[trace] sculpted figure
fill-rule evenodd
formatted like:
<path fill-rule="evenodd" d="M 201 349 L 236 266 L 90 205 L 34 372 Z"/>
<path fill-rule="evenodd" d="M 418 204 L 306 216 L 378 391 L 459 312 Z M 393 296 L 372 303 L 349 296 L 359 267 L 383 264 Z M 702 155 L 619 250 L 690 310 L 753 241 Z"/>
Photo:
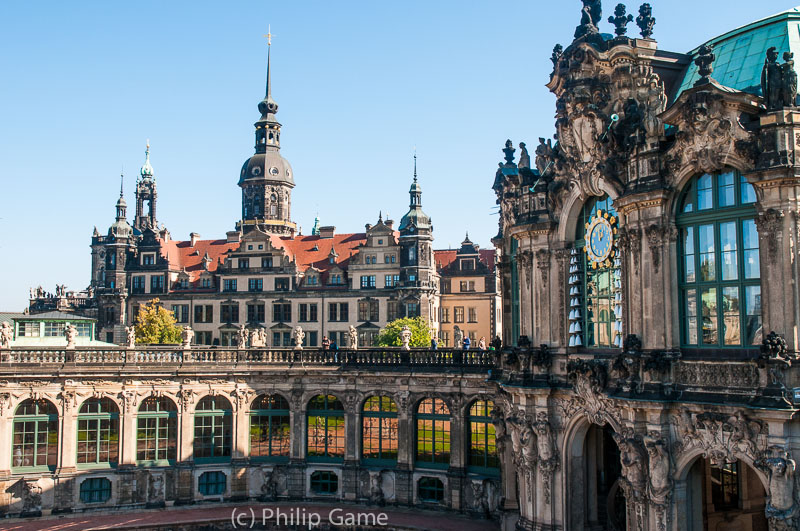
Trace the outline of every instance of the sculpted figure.
<path fill-rule="evenodd" d="M 156 502 L 162 500 L 164 496 L 163 487 L 163 476 L 159 474 L 152 474 L 149 476 L 148 487 L 148 502 Z"/>
<path fill-rule="evenodd" d="M 545 462 L 549 462 L 555 458 L 555 451 L 552 438 L 551 428 L 545 413 L 538 413 L 535 425 L 537 440 L 538 453 L 540 461 Z"/>
<path fill-rule="evenodd" d="M 768 502 L 766 511 L 767 517 L 783 520 L 797 516 L 798 508 L 794 498 L 795 492 L 795 478 L 796 462 L 783 450 L 780 455 L 764 459 L 759 465 L 766 470 L 769 476 L 769 483 Z"/>
<path fill-rule="evenodd" d="M 644 463 L 646 462 L 644 453 L 641 449 L 639 443 L 631 437 L 614 434 L 614 439 L 618 444 L 620 451 L 620 461 L 622 469 L 622 475 L 630 485 L 636 498 L 640 498 L 645 484 Z"/>
<path fill-rule="evenodd" d="M 651 500 L 654 504 L 663 505 L 667 502 L 672 486 L 669 455 L 663 440 L 657 440 L 649 441 L 646 445 L 649 461 L 650 480 L 649 487 Z"/>
<path fill-rule="evenodd" d="M 780 108 L 783 102 L 781 97 L 782 79 L 782 73 L 781 68 L 777 61 L 778 57 L 778 52 L 775 46 L 767 49 L 764 66 L 762 70 L 761 82 L 762 94 L 766 102 L 767 110 L 775 110 Z"/>
<path fill-rule="evenodd" d="M 67 344 L 66 348 L 71 349 L 75 349 L 75 341 L 77 337 L 78 333 L 76 327 L 71 324 L 67 326 L 65 333 Z"/>
<path fill-rule="evenodd" d="M 410 342 L 412 334 L 411 330 L 410 330 L 409 326 L 405 325 L 402 329 L 400 333 L 400 337 L 402 344 L 402 350 L 410 350 Z"/>
<path fill-rule="evenodd" d="M 295 344 L 294 349 L 297 350 L 303 350 L 303 342 L 305 338 L 305 334 L 303 331 L 302 327 L 298 325 L 294 330 L 293 336 Z"/>
<path fill-rule="evenodd" d="M 190 348 L 192 341 L 194 337 L 194 332 L 190 326 L 186 325 L 182 329 L 181 333 L 182 345 L 184 349 Z"/>
<path fill-rule="evenodd" d="M 245 348 L 247 343 L 248 333 L 244 325 L 242 323 L 237 331 L 237 337 L 236 335 L 237 343 L 237 348 Z"/>
<path fill-rule="evenodd" d="M 594 34 L 599 32 L 598 25 L 602 16 L 602 9 L 601 0 L 582 0 L 583 6 L 581 12 L 581 23 L 576 30 L 575 35 L 575 39 L 587 34 Z"/>
<path fill-rule="evenodd" d="M 358 347 L 358 336 L 357 331 L 354 326 L 351 325 L 349 328 L 349 345 L 351 349 L 356 350 Z"/>
<path fill-rule="evenodd" d="M 261 489 L 261 501 L 270 501 L 275 500 L 277 496 L 278 475 L 277 468 L 263 471 L 263 481 Z"/>
<path fill-rule="evenodd" d="M 383 490 L 381 484 L 382 476 L 383 475 L 379 472 L 370 476 L 370 484 L 369 497 L 370 503 L 377 505 L 382 505 L 384 502 L 384 495 Z"/>
<path fill-rule="evenodd" d="M 136 333 L 135 326 L 127 326 L 125 329 L 126 333 L 127 343 L 128 348 L 134 348 L 136 341 Z"/>
<path fill-rule="evenodd" d="M 537 453 L 537 443 L 535 433 L 532 424 L 532 418 L 526 414 L 520 430 L 520 438 L 522 458 L 523 464 L 529 468 L 532 468 L 536 461 Z"/>
<path fill-rule="evenodd" d="M 498 451 L 498 455 L 502 456 L 507 436 L 507 429 L 506 424 L 502 410 L 496 405 L 491 412 L 491 416 L 492 422 L 495 428 L 495 438 Z"/>
<path fill-rule="evenodd" d="M 41 499 L 42 489 L 37 482 L 23 480 L 23 491 L 22 496 L 23 506 L 22 513 L 32 513 L 41 511 L 42 501 Z"/>
<path fill-rule="evenodd" d="M 783 107 L 795 107 L 798 88 L 798 77 L 794 67 L 793 52 L 784 52 L 783 58 L 785 62 L 781 67 L 782 73 L 782 85 Z"/>
<path fill-rule="evenodd" d="M 463 346 L 463 333 L 457 325 L 454 326 L 453 339 L 453 348 L 457 349 L 461 349 Z"/>
<path fill-rule="evenodd" d="M 0 348 L 9 348 L 11 342 L 13 338 L 13 329 L 8 322 L 3 322 L 0 326 Z"/>

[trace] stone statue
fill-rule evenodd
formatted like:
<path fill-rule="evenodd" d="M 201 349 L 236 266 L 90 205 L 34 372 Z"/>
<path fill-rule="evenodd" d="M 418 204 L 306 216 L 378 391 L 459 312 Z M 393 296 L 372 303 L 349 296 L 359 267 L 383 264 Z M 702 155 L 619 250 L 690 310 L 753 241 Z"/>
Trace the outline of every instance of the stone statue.
<path fill-rule="evenodd" d="M 652 8 L 649 3 L 645 3 L 640 6 L 639 15 L 636 19 L 637 26 L 640 28 L 642 38 L 649 39 L 652 37 L 654 27 L 656 20 L 652 15 Z"/>
<path fill-rule="evenodd" d="M 160 474 L 149 474 L 147 499 L 148 503 L 156 503 L 164 499 L 163 483 L 165 478 Z"/>
<path fill-rule="evenodd" d="M 260 501 L 273 501 L 277 498 L 278 482 L 279 481 L 277 468 L 271 468 L 273 469 L 263 471 L 263 482 L 261 488 L 261 492 Z"/>
<path fill-rule="evenodd" d="M 303 331 L 302 327 L 298 325 L 294 328 L 293 336 L 295 344 L 294 349 L 297 350 L 303 350 L 303 342 L 305 338 L 305 334 Z"/>
<path fill-rule="evenodd" d="M 784 63 L 781 67 L 782 72 L 783 104 L 784 107 L 793 108 L 796 106 L 796 102 L 798 87 L 798 77 L 794 67 L 793 52 L 784 52 L 783 57 Z"/>
<path fill-rule="evenodd" d="M 10 344 L 13 339 L 13 328 L 9 323 L 4 321 L 0 326 L 0 348 L 10 348 Z"/>
<path fill-rule="evenodd" d="M 602 17 L 602 5 L 601 0 L 582 0 L 583 6 L 581 12 L 581 24 L 577 27 L 574 35 L 576 39 L 586 35 L 597 34 L 599 33 L 598 25 Z"/>
<path fill-rule="evenodd" d="M 645 485 L 644 463 L 646 462 L 645 456 L 638 442 L 633 438 L 633 434 L 621 435 L 615 433 L 613 437 L 619 448 L 620 452 L 620 461 L 622 469 L 622 475 L 629 485 L 632 490 L 633 498 L 641 499 Z"/>
<path fill-rule="evenodd" d="M 783 80 L 783 74 L 781 66 L 777 63 L 778 57 L 778 52 L 776 47 L 770 47 L 767 51 L 764 66 L 762 70 L 761 81 L 762 94 L 764 98 L 768 110 L 776 110 L 782 108 L 783 104 L 782 92 Z"/>
<path fill-rule="evenodd" d="M 262 326 L 258 328 L 252 330 L 250 334 L 250 343 L 251 347 L 256 348 L 262 348 L 266 346 L 266 333 Z"/>
<path fill-rule="evenodd" d="M 135 326 L 127 326 L 125 329 L 126 333 L 127 343 L 127 348 L 134 348 L 136 341 L 136 331 Z"/>
<path fill-rule="evenodd" d="M 670 460 L 668 451 L 663 440 L 659 439 L 655 440 L 651 439 L 645 443 L 648 455 L 650 476 L 648 489 L 650 499 L 653 504 L 663 506 L 667 504 L 672 487 L 672 481 L 670 471 Z"/>
<path fill-rule="evenodd" d="M 482 481 L 471 481 L 472 497 L 472 506 L 474 511 L 479 513 L 485 517 L 489 517 L 489 503 L 487 490 Z"/>
<path fill-rule="evenodd" d="M 502 458 L 507 436 L 507 429 L 503 411 L 496 403 L 490 414 L 495 430 L 495 438 L 498 454 Z"/>
<path fill-rule="evenodd" d="M 67 342 L 66 349 L 75 349 L 75 341 L 77 337 L 78 333 L 76 327 L 71 324 L 66 327 L 65 334 Z"/>
<path fill-rule="evenodd" d="M 402 350 L 410 350 L 410 342 L 412 333 L 408 325 L 404 325 L 400 333 L 400 339 L 402 343 Z"/>
<path fill-rule="evenodd" d="M 41 514 L 42 501 L 41 497 L 42 489 L 37 482 L 23 479 L 22 503 L 23 501 L 22 515 L 28 515 Z"/>
<path fill-rule="evenodd" d="M 181 333 L 182 345 L 185 350 L 191 347 L 191 344 L 194 337 L 194 332 L 190 326 L 187 325 L 182 328 Z"/>
<path fill-rule="evenodd" d="M 349 347 L 354 350 L 358 349 L 358 336 L 357 331 L 355 327 L 351 325 L 348 332 L 349 338 Z"/>
<path fill-rule="evenodd" d="M 557 66 L 560 59 L 563 54 L 563 46 L 557 43 L 554 47 L 551 57 L 551 61 L 553 64 L 554 68 Z"/>
<path fill-rule="evenodd" d="M 382 480 L 382 475 L 381 471 L 376 473 L 370 476 L 370 481 L 369 500 L 371 504 L 378 505 L 383 505 L 385 499 L 383 491 L 381 484 Z"/>
<path fill-rule="evenodd" d="M 695 82 L 694 86 L 698 86 L 710 83 L 713 70 L 713 62 L 716 58 L 713 52 L 714 48 L 713 45 L 705 44 L 699 48 L 695 63 L 698 67 L 698 71 L 701 76 L 699 80 Z"/>
<path fill-rule="evenodd" d="M 626 14 L 626 6 L 621 3 L 616 6 L 614 13 L 614 16 L 610 16 L 608 20 L 609 23 L 614 24 L 616 37 L 623 37 L 627 32 L 627 25 L 633 20 L 633 16 L 629 14 Z"/>
<path fill-rule="evenodd" d="M 237 347 L 241 349 L 247 347 L 248 332 L 243 324 L 238 327 L 236 338 Z"/>
<path fill-rule="evenodd" d="M 537 420 L 535 424 L 537 439 L 538 457 L 541 462 L 549 462 L 556 457 L 553 439 L 551 431 L 551 427 L 547 419 L 547 414 L 541 411 L 537 416 Z"/>
<path fill-rule="evenodd" d="M 457 325 L 454 326 L 453 339 L 453 348 L 457 349 L 461 349 L 463 346 L 463 333 Z"/>
<path fill-rule="evenodd" d="M 525 415 L 524 419 L 520 428 L 520 438 L 522 461 L 526 467 L 531 468 L 535 465 L 537 458 L 537 441 L 532 423 L 532 419 L 529 415 Z"/>
<path fill-rule="evenodd" d="M 796 462 L 788 457 L 787 453 L 782 457 L 774 457 L 766 459 L 766 466 L 769 476 L 769 494 L 766 512 L 769 518 L 786 519 L 797 515 L 797 508 L 794 496 L 795 483 L 794 478 L 796 467 Z"/>
<path fill-rule="evenodd" d="M 531 164 L 530 156 L 527 150 L 525 142 L 520 142 L 519 147 L 521 151 L 520 157 L 518 165 L 519 168 L 530 168 L 530 162 Z"/>

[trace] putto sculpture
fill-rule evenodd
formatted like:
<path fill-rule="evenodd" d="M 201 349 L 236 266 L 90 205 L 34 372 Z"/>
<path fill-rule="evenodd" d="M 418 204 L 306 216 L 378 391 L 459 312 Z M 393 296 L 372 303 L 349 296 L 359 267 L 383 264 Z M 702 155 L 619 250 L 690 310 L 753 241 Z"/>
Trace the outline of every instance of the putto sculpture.
<path fill-rule="evenodd" d="M 575 39 L 588 35 L 594 35 L 599 33 L 598 25 L 602 17 L 602 5 L 601 0 L 582 0 L 583 6 L 581 12 L 581 24 L 576 28 L 575 35 Z"/>
<path fill-rule="evenodd" d="M 127 326 L 125 329 L 126 333 L 127 345 L 128 348 L 134 348 L 136 341 L 136 333 L 135 326 Z"/>
<path fill-rule="evenodd" d="M 0 348 L 9 348 L 11 342 L 13 338 L 13 329 L 8 322 L 3 322 L 0 326 Z"/>

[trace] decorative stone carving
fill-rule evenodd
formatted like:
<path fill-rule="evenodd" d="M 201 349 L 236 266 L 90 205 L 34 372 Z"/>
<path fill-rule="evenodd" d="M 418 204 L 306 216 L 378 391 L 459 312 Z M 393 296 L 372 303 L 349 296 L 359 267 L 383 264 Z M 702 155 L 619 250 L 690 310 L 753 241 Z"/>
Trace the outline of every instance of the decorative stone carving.
<path fill-rule="evenodd" d="M 755 363 L 730 363 L 726 364 L 697 362 L 688 362 L 682 361 L 675 364 L 674 373 L 674 382 L 677 384 L 696 387 L 707 387 L 749 389 L 757 388 L 759 384 L 758 370 Z"/>
<path fill-rule="evenodd" d="M 22 483 L 22 516 L 40 516 L 42 507 L 42 487 L 35 481 L 27 480 L 23 478 L 21 481 Z"/>
<path fill-rule="evenodd" d="M 410 350 L 410 342 L 412 334 L 409 325 L 404 325 L 400 333 L 400 339 L 402 343 L 402 350 Z M 454 336 L 455 338 L 455 331 Z"/>
<path fill-rule="evenodd" d="M 274 501 L 280 496 L 286 495 L 287 491 L 287 475 L 282 466 L 274 466 L 273 468 L 262 470 L 263 480 L 261 488 L 261 492 L 260 501 Z"/>
<path fill-rule="evenodd" d="M 67 343 L 66 348 L 69 349 L 75 349 L 75 341 L 78 335 L 77 329 L 72 323 L 66 326 L 65 335 Z"/>
<path fill-rule="evenodd" d="M 0 348 L 10 348 L 11 341 L 13 340 L 13 328 L 9 323 L 4 321 L 0 326 Z"/>
<path fill-rule="evenodd" d="M 539 412 L 536 417 L 536 421 L 534 425 L 537 439 L 538 461 L 543 483 L 543 496 L 545 504 L 551 504 L 551 485 L 554 472 L 559 468 L 559 457 L 556 449 L 551 426 L 548 420 L 547 413 L 543 412 Z"/>
<path fill-rule="evenodd" d="M 136 333 L 135 326 L 125 326 L 127 345 L 128 348 L 135 348 L 136 338 Z"/>
<path fill-rule="evenodd" d="M 358 349 L 358 334 L 356 328 L 352 325 L 351 325 L 348 332 L 349 338 L 349 348 L 356 350 Z"/>
<path fill-rule="evenodd" d="M 639 9 L 639 15 L 636 19 L 636 24 L 640 29 L 642 38 L 649 39 L 652 37 L 654 27 L 656 20 L 652 15 L 652 6 L 648 3 L 643 3 Z"/>
<path fill-rule="evenodd" d="M 622 468 L 623 487 L 626 491 L 626 495 L 632 495 L 633 499 L 639 501 L 643 499 L 645 493 L 646 483 L 646 478 L 644 468 L 647 461 L 643 446 L 639 439 L 630 428 L 626 428 L 622 434 L 614 433 L 613 437 L 619 448 L 620 452 L 620 461 Z"/>
<path fill-rule="evenodd" d="M 714 46 L 709 44 L 704 44 L 698 49 L 697 56 L 694 61 L 698 68 L 698 72 L 701 77 L 698 81 L 696 81 L 694 86 L 698 86 L 710 83 L 711 81 L 711 75 L 713 72 L 713 62 L 715 59 Z"/>
<path fill-rule="evenodd" d="M 768 368 L 772 386 L 785 389 L 785 370 L 792 366 L 792 362 L 797 358 L 789 353 L 785 339 L 772 330 L 762 341 L 761 350 L 759 361 L 759 366 Z"/>
<path fill-rule="evenodd" d="M 250 346 L 253 348 L 263 348 L 267 346 L 267 335 L 266 330 L 262 327 L 258 327 L 251 330 L 250 333 Z"/>
<path fill-rule="evenodd" d="M 148 479 L 147 502 L 149 506 L 162 504 L 165 500 L 164 489 L 164 477 L 162 474 L 150 473 Z"/>
<path fill-rule="evenodd" d="M 530 156 L 524 142 L 520 142 L 519 147 L 521 151 L 520 158 L 518 165 L 519 169 L 525 168 L 530 169 Z"/>
<path fill-rule="evenodd" d="M 551 57 L 551 61 L 555 69 L 563 53 L 563 46 L 560 44 L 556 44 L 553 49 Z"/>
<path fill-rule="evenodd" d="M 577 39 L 587 35 L 595 35 L 599 33 L 598 25 L 602 17 L 602 9 L 601 0 L 582 0 L 583 6 L 581 12 L 581 23 L 576 29 L 574 37 Z"/>
<path fill-rule="evenodd" d="M 615 428 L 620 425 L 620 419 L 619 410 L 604 394 L 608 379 L 607 368 L 605 362 L 598 360 L 585 360 L 579 359 L 570 361 L 567 366 L 568 380 L 573 386 L 577 397 L 573 398 L 578 409 L 582 410 L 592 424 L 605 425 L 610 421 Z"/>
<path fill-rule="evenodd" d="M 182 347 L 185 349 L 190 349 L 192 341 L 194 337 L 194 332 L 190 326 L 187 325 L 181 328 L 181 333 Z"/>
<path fill-rule="evenodd" d="M 755 465 L 766 473 L 769 478 L 767 497 L 766 515 L 770 522 L 770 529 L 797 529 L 798 519 L 800 508 L 796 499 L 796 490 L 795 479 L 796 463 L 785 449 L 778 446 L 771 446 L 762 458 L 756 461 Z"/>
<path fill-rule="evenodd" d="M 632 264 L 634 270 L 638 276 L 639 269 L 641 242 L 641 231 L 637 228 L 623 226 L 619 230 L 618 244 L 625 259 L 629 256 L 633 259 Z"/>
<path fill-rule="evenodd" d="M 490 510 L 489 499 L 485 481 L 476 481 L 474 480 L 470 482 L 471 489 L 470 504 L 472 511 L 479 514 L 485 518 L 490 517 Z"/>
<path fill-rule="evenodd" d="M 383 473 L 379 471 L 379 472 L 370 473 L 369 485 L 370 483 L 369 492 L 369 500 L 370 504 L 383 506 L 385 502 L 385 498 L 382 486 L 382 477 Z"/>
<path fill-rule="evenodd" d="M 651 253 L 651 257 L 654 273 L 658 275 L 661 257 L 664 244 L 668 241 L 669 227 L 665 227 L 661 225 L 651 225 L 645 230 Z"/>
<path fill-rule="evenodd" d="M 762 239 L 767 242 L 767 255 L 771 263 L 777 263 L 779 236 L 782 230 L 784 211 L 771 208 L 759 213 L 755 220 L 758 232 Z"/>
<path fill-rule="evenodd" d="M 76 403 L 76 393 L 74 390 L 70 390 L 64 389 L 59 393 L 58 397 L 62 402 L 63 407 L 65 411 L 69 411 Z"/>
<path fill-rule="evenodd" d="M 128 413 L 135 411 L 137 404 L 138 394 L 136 391 L 129 389 L 120 392 L 118 396 L 122 400 L 124 407 L 125 412 Z"/>
<path fill-rule="evenodd" d="M 733 415 L 711 412 L 696 414 L 684 408 L 673 419 L 677 434 L 675 446 L 676 455 L 696 448 L 702 450 L 705 457 L 715 464 L 735 462 L 741 455 L 747 457 L 751 462 L 755 462 L 759 456 L 759 449 L 765 444 L 764 427 L 760 421 L 750 419 L 739 410 Z"/>
<path fill-rule="evenodd" d="M 183 411 L 187 411 L 189 407 L 193 402 L 194 393 L 191 389 L 183 388 L 177 392 L 176 397 L 181 405 Z"/>
<path fill-rule="evenodd" d="M 782 66 L 777 62 L 779 54 L 776 47 L 769 47 L 766 52 L 766 57 L 761 77 L 761 84 L 762 94 L 768 111 L 779 110 L 786 107 L 792 108 L 796 106 L 797 88 L 797 75 L 794 69 L 793 53 L 785 52 L 783 56 L 785 62 Z"/>
<path fill-rule="evenodd" d="M 547 285 L 548 281 L 548 277 L 549 271 L 551 264 L 551 251 L 548 249 L 540 249 L 536 251 L 536 263 L 537 267 L 540 271 L 542 276 L 543 285 Z"/>
<path fill-rule="evenodd" d="M 256 394 L 253 390 L 237 386 L 237 387 L 230 392 L 231 396 L 238 410 L 248 405 L 252 397 Z"/>
<path fill-rule="evenodd" d="M 301 326 L 297 325 L 295 328 L 293 333 L 294 345 L 294 350 L 303 350 L 303 342 L 305 338 L 305 334 Z"/>
<path fill-rule="evenodd" d="M 5 392 L 0 394 L 0 416 L 4 415 L 6 410 L 10 402 L 11 397 L 10 393 Z"/>
<path fill-rule="evenodd" d="M 546 370 L 550 368 L 552 364 L 552 353 L 548 345 L 545 344 L 541 344 L 538 349 L 531 352 L 531 364 L 541 369 Z"/>
<path fill-rule="evenodd" d="M 243 324 L 238 327 L 236 338 L 236 342 L 237 348 L 242 349 L 247 346 L 248 332 Z"/>
<path fill-rule="evenodd" d="M 623 37 L 627 32 L 627 25 L 633 21 L 633 16 L 629 14 L 626 14 L 626 6 L 620 3 L 615 7 L 614 16 L 610 16 L 608 20 L 609 23 L 614 24 L 616 37 Z"/>
<path fill-rule="evenodd" d="M 665 441 L 656 433 L 651 433 L 644 441 L 648 456 L 649 472 L 648 495 L 650 502 L 654 505 L 663 509 L 668 506 L 673 484 L 671 472 L 670 455 Z M 666 529 L 666 522 L 659 521 L 659 529 Z"/>

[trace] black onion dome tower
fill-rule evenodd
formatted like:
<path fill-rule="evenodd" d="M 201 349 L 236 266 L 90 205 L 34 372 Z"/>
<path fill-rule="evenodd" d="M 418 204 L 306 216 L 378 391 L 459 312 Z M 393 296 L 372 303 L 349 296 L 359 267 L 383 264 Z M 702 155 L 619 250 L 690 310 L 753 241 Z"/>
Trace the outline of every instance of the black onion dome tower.
<path fill-rule="evenodd" d="M 268 233 L 293 236 L 297 227 L 290 219 L 291 189 L 295 186 L 291 165 L 280 153 L 280 134 L 281 125 L 276 118 L 278 106 L 271 96 L 270 62 L 271 34 L 268 34 L 268 55 L 266 93 L 265 98 L 257 105 L 261 116 L 255 124 L 255 154 L 244 162 L 242 167 L 238 184 L 242 189 L 242 221 L 238 225 L 244 232 L 256 227 Z"/>

